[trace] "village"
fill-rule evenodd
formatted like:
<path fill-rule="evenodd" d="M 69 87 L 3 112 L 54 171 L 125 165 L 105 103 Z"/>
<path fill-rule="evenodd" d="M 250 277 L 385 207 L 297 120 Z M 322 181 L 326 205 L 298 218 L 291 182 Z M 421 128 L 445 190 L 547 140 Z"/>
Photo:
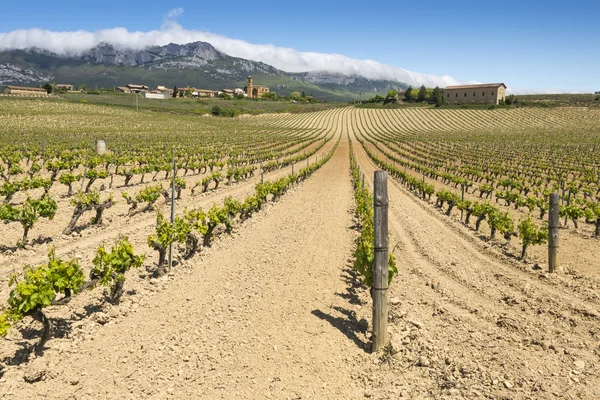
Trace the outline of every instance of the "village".
<path fill-rule="evenodd" d="M 193 98 L 241 97 L 246 98 L 260 98 L 271 91 L 268 86 L 260 85 L 255 85 L 251 76 L 248 76 L 245 88 L 223 89 L 219 90 L 201 89 L 194 87 L 177 87 L 169 88 L 163 85 L 158 85 L 152 90 L 148 85 L 140 84 L 128 84 L 124 86 L 115 86 L 113 89 L 115 93 L 134 94 L 138 94 L 147 99 Z M 45 87 L 7 86 L 3 89 L 3 94 L 10 95 L 46 97 L 54 92 L 80 93 L 85 90 L 82 88 L 77 88 L 71 84 L 49 84 L 51 88 Z"/>

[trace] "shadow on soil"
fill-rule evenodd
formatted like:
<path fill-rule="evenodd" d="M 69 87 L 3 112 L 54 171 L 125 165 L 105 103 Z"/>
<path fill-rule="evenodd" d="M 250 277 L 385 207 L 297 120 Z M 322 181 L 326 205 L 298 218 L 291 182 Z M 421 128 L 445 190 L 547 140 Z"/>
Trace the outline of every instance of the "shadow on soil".
<path fill-rule="evenodd" d="M 342 307 L 334 306 L 330 308 L 332 313 L 328 314 L 320 310 L 313 310 L 312 314 L 319 318 L 328 322 L 356 344 L 360 348 L 366 352 L 370 352 L 370 343 L 360 338 L 366 335 L 368 327 L 368 323 L 365 319 L 357 320 L 355 311 Z M 348 301 L 350 305 L 363 305 L 358 292 L 361 290 L 360 278 L 357 272 L 353 270 L 351 264 L 347 264 L 342 274 L 341 278 L 346 284 L 346 290 L 341 293 L 336 293 L 336 295 Z"/>

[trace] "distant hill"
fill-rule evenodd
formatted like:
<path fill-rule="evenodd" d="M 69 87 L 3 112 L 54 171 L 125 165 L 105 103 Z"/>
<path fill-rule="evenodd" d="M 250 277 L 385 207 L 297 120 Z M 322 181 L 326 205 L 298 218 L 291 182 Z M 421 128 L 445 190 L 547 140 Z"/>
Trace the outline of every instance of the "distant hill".
<path fill-rule="evenodd" d="M 46 82 L 84 84 L 89 88 L 117 86 L 136 83 L 152 86 L 161 85 L 172 87 L 192 86 L 205 89 L 215 89 L 243 87 L 247 76 L 252 75 L 255 83 L 269 86 L 271 90 L 281 95 L 287 95 L 295 91 L 305 92 L 326 101 L 348 101 L 362 93 L 362 99 L 385 93 L 392 88 L 402 89 L 407 87 L 405 83 L 365 79 L 361 77 L 322 72 L 288 73 L 263 63 L 230 56 L 215 49 L 210 43 L 195 42 L 182 45 L 174 44 L 150 47 L 143 50 L 120 49 L 104 43 L 82 54 L 66 56 L 35 48 L 0 52 L 0 86 L 13 85 L 39 85 Z"/>

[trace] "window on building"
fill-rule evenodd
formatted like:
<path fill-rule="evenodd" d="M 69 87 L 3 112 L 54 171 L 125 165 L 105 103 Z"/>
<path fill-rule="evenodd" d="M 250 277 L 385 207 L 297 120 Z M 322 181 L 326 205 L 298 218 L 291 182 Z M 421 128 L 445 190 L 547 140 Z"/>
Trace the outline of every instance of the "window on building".
<path fill-rule="evenodd" d="M 449 92 L 447 95 L 447 98 L 451 97 L 450 96 Z"/>
<path fill-rule="evenodd" d="M 467 97 L 467 93 L 465 91 L 464 96 L 465 97 Z"/>
<path fill-rule="evenodd" d="M 485 96 L 485 92 L 482 92 L 482 96 Z"/>
<path fill-rule="evenodd" d="M 492 97 L 494 94 L 493 90 L 491 93 Z"/>
<path fill-rule="evenodd" d="M 477 96 L 476 95 L 476 92 L 473 92 L 473 97 Z"/>
<path fill-rule="evenodd" d="M 457 92 L 455 97 L 458 97 L 458 93 Z"/>

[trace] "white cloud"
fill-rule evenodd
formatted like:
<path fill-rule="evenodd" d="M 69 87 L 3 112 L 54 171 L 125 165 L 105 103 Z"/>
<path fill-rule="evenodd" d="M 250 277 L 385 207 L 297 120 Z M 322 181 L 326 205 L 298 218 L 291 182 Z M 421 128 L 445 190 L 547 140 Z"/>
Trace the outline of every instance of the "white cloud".
<path fill-rule="evenodd" d="M 178 7 L 171 10 L 166 14 L 166 18 L 169 19 L 173 19 L 177 17 L 182 14 L 184 10 L 182 7 Z"/>
<path fill-rule="evenodd" d="M 175 18 L 183 13 L 183 8 L 174 8 L 166 14 L 160 30 L 130 32 L 126 29 L 121 27 L 100 30 L 92 32 L 82 30 L 66 32 L 58 32 L 33 28 L 0 33 L 0 50 L 23 49 L 34 47 L 45 49 L 61 55 L 79 54 L 103 42 L 107 42 L 121 48 L 140 49 L 155 45 L 165 45 L 171 43 L 183 44 L 198 41 L 210 42 L 217 49 L 231 56 L 260 61 L 288 72 L 300 72 L 321 71 L 334 72 L 346 75 L 358 75 L 366 78 L 406 82 L 413 85 L 442 86 L 461 83 L 450 76 L 439 76 L 414 72 L 373 61 L 355 59 L 339 54 L 330 54 L 310 52 L 300 52 L 294 49 L 266 44 L 254 44 L 212 33 L 185 29 L 175 22 Z"/>
<path fill-rule="evenodd" d="M 404 82 L 416 86 L 424 84 L 429 87 L 453 85 L 472 82 L 461 82 L 450 76 L 440 76 L 415 72 L 377 62 L 373 60 L 363 60 L 355 59 L 339 54 L 330 54 L 310 52 L 300 52 L 294 49 L 266 44 L 254 44 L 212 33 L 185 29 L 175 22 L 175 18 L 183 13 L 184 9 L 180 7 L 170 10 L 166 15 L 160 30 L 130 32 L 122 27 L 99 30 L 94 32 L 84 31 L 57 32 L 33 28 L 0 33 L 0 50 L 21 49 L 36 47 L 48 50 L 62 55 L 71 54 L 79 54 L 103 42 L 107 42 L 121 48 L 140 49 L 155 45 L 165 45 L 171 43 L 183 44 L 198 41 L 210 42 L 217 49 L 232 56 L 263 62 L 285 71 L 294 72 L 326 71 L 349 75 L 358 75 L 366 78 Z M 512 89 L 513 94 L 523 90 Z"/>

